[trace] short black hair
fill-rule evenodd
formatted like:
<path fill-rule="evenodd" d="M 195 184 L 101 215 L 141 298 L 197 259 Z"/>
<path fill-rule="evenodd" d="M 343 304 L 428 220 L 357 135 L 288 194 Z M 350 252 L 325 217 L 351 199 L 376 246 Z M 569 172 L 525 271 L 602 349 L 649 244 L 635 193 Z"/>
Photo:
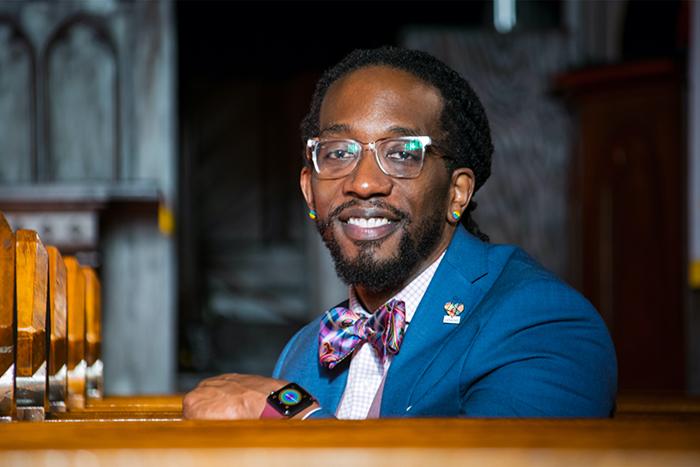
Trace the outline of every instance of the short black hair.
<path fill-rule="evenodd" d="M 309 111 L 301 123 L 301 134 L 304 145 L 308 139 L 319 135 L 320 113 L 321 105 L 328 89 L 335 82 L 353 71 L 371 66 L 386 66 L 408 72 L 436 88 L 441 94 L 443 101 L 443 109 L 440 121 L 444 136 L 438 145 L 447 152 L 446 164 L 450 173 L 458 167 L 469 167 L 475 174 L 475 193 L 490 176 L 493 149 L 488 122 L 485 111 L 479 99 L 467 81 L 454 70 L 438 59 L 426 52 L 388 46 L 375 49 L 356 49 L 337 64 L 324 72 L 316 86 Z M 462 217 L 462 222 L 468 231 L 487 242 L 489 237 L 481 232 L 470 214 L 477 208 L 473 198 Z"/>

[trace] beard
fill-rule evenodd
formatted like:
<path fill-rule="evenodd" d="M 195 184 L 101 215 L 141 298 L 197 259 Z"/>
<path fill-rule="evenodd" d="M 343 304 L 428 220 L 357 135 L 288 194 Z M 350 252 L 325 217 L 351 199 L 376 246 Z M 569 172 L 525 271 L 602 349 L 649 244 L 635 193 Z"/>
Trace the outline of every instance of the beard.
<path fill-rule="evenodd" d="M 373 252 L 380 248 L 385 239 L 355 242 L 359 249 L 357 256 L 351 259 L 344 255 L 334 235 L 332 224 L 342 210 L 359 203 L 351 201 L 336 208 L 325 220 L 317 222 L 317 227 L 325 244 L 333 259 L 336 271 L 340 279 L 348 285 L 361 287 L 373 293 L 399 289 L 415 271 L 418 264 L 428 258 L 434 251 L 442 235 L 444 227 L 443 213 L 438 209 L 417 226 L 413 235 L 409 230 L 414 221 L 408 214 L 381 202 L 373 202 L 374 206 L 390 210 L 399 220 L 405 221 L 399 232 L 401 236 L 396 253 L 388 259 L 378 260 L 373 257 Z"/>

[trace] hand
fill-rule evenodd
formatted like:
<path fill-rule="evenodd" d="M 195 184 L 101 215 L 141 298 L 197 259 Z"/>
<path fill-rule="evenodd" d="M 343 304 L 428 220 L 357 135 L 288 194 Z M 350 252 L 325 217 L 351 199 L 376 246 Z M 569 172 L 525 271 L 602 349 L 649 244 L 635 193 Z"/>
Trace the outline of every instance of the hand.
<path fill-rule="evenodd" d="M 287 384 L 287 381 L 254 375 L 237 374 L 233 373 L 221 375 L 203 380 L 194 390 L 185 395 L 183 402 L 183 418 L 194 419 L 258 419 L 265 406 L 267 395 Z"/>

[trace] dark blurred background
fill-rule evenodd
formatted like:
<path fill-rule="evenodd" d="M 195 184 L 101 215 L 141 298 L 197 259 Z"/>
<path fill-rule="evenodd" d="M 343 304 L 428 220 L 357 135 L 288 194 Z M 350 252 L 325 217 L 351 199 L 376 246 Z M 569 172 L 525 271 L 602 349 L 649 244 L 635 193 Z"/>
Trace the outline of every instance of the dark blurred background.
<path fill-rule="evenodd" d="M 283 344 L 301 325 L 347 296 L 305 212 L 298 185 L 302 146 L 298 130 L 319 75 L 353 49 L 392 44 L 429 51 L 469 79 L 487 109 L 495 145 L 492 177 L 477 195 L 476 220 L 493 241 L 518 244 L 582 292 L 597 306 L 617 343 L 621 391 L 700 393 L 700 195 L 700 146 L 695 139 L 698 69 L 699 6 L 690 1 L 497 0 L 437 2 L 272 2 L 88 0 L 84 1 L 4 1 L 0 4 L 0 206 L 15 227 L 38 229 L 43 239 L 97 267 L 103 280 L 106 390 L 111 393 L 165 392 L 190 389 L 202 377 L 223 372 L 269 373 Z"/>

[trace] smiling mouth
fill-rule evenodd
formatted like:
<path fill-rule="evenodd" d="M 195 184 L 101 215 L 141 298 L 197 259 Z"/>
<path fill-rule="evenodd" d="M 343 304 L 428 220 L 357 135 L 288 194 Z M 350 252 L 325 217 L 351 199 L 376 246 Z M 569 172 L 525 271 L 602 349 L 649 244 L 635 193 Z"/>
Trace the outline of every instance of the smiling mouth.
<path fill-rule="evenodd" d="M 363 218 L 361 217 L 350 217 L 345 223 L 353 225 L 363 228 L 375 228 L 392 223 L 389 219 L 382 217 Z"/>
<path fill-rule="evenodd" d="M 360 242 L 367 241 L 374 241 L 382 239 L 389 236 L 398 229 L 400 223 L 385 217 L 350 217 L 345 220 L 341 221 L 341 226 L 344 233 L 351 240 Z"/>

